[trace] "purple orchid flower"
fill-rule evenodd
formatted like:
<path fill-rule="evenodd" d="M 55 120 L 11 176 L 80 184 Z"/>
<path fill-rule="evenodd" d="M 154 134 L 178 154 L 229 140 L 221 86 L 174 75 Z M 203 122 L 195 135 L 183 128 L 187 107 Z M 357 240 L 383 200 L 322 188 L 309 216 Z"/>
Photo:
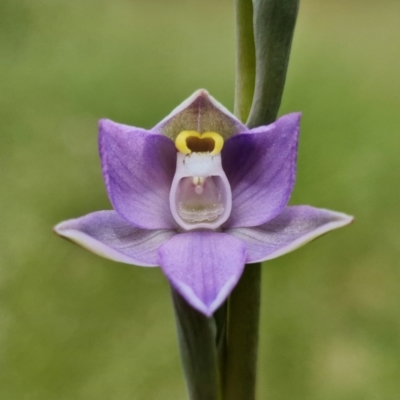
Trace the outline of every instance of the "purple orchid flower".
<path fill-rule="evenodd" d="M 147 267 L 160 266 L 173 287 L 196 309 L 209 317 L 222 304 L 239 280 L 246 263 L 255 263 L 272 259 L 292 251 L 327 232 L 349 224 L 353 218 L 345 214 L 306 206 L 287 206 L 295 182 L 300 113 L 287 114 L 270 125 L 249 129 L 204 90 L 198 90 L 150 131 L 101 119 L 99 125 L 99 146 L 103 175 L 109 197 L 114 210 L 94 212 L 83 217 L 62 222 L 55 227 L 55 232 L 97 254 L 115 261 Z"/>

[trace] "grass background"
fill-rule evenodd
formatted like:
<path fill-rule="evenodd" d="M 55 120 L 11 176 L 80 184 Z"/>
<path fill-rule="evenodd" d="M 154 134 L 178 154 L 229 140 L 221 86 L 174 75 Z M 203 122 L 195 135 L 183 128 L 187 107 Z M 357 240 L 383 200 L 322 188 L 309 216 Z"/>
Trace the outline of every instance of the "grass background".
<path fill-rule="evenodd" d="M 151 127 L 197 88 L 206 87 L 217 99 L 232 109 L 234 86 L 234 32 L 232 0 L 151 0 L 0 0 L 0 398 L 7 400 L 174 400 L 186 397 L 179 361 L 168 284 L 158 269 L 148 270 L 114 263 L 97 257 L 52 235 L 51 228 L 56 222 L 110 207 L 101 177 L 97 149 L 97 120 L 102 117 L 137 126 Z M 400 395 L 400 234 L 399 230 L 400 204 L 400 111 L 400 3 L 396 1 L 302 0 L 281 114 L 301 110 L 303 115 L 297 182 L 291 204 L 310 204 L 356 215 L 356 223 L 264 266 L 258 399 L 283 400 L 398 400 Z"/>

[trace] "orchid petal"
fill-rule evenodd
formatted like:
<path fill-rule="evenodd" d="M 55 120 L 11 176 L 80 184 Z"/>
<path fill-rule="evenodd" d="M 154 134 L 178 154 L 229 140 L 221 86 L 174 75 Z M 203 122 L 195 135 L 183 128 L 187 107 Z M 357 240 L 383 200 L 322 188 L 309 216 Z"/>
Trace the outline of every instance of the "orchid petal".
<path fill-rule="evenodd" d="M 219 133 L 226 139 L 234 134 L 248 130 L 235 116 L 216 100 L 204 89 L 200 89 L 193 94 L 176 108 L 171 113 L 152 129 L 152 132 L 163 134 L 174 140 L 181 131 L 194 130 L 201 133 L 209 131 Z"/>
<path fill-rule="evenodd" d="M 90 251 L 100 256 L 119 262 L 143 266 L 151 267 L 159 265 L 157 251 L 158 247 L 175 235 L 175 232 L 170 230 L 144 230 L 139 228 L 133 227 L 123 219 L 114 211 L 98 211 L 79 218 L 62 222 L 54 228 L 55 233 L 80 245 Z"/>
<path fill-rule="evenodd" d="M 176 158 L 176 152 L 173 142 L 165 136 L 152 134 L 145 130 L 115 123 L 109 120 L 101 120 L 99 124 L 99 145 L 104 179 L 110 200 L 114 208 L 122 217 L 136 226 L 145 229 L 168 229 L 176 226 L 169 207 L 169 194 L 175 170 Z"/>
<path fill-rule="evenodd" d="M 232 213 L 225 226 L 230 228 L 235 227 L 248 227 L 260 225 L 270 220 L 280 213 L 287 204 L 295 183 L 297 150 L 300 114 L 294 113 L 283 116 L 274 123 L 268 126 L 256 128 L 243 134 L 236 135 L 227 140 L 222 151 L 223 167 L 231 186 L 232 192 Z"/>
<path fill-rule="evenodd" d="M 226 232 L 241 240 L 246 244 L 247 250 L 247 263 L 255 263 L 275 258 L 290 252 L 306 244 L 316 238 L 330 231 L 344 226 L 349 224 L 353 221 L 353 217 L 345 214 L 324 209 L 320 209 L 309 206 L 294 206 L 292 207 L 286 207 L 283 212 L 272 220 L 260 226 L 251 228 L 236 228 L 227 230 Z"/>
<path fill-rule="evenodd" d="M 209 316 L 222 304 L 238 281 L 243 271 L 246 258 L 246 251 L 244 243 L 228 234 L 209 231 L 196 231 L 198 232 L 182 233 L 177 235 L 160 247 L 159 252 L 160 263 L 161 267 L 173 286 L 186 300 L 192 306 L 204 314 Z"/>

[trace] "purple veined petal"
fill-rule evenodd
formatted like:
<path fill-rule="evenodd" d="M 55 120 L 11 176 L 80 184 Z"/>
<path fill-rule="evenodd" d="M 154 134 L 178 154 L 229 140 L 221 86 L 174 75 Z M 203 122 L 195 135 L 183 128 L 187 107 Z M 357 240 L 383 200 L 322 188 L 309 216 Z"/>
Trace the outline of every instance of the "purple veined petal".
<path fill-rule="evenodd" d="M 174 140 L 181 131 L 193 130 L 201 133 L 209 131 L 218 133 L 226 139 L 234 134 L 249 130 L 235 116 L 216 100 L 204 89 L 198 90 L 176 108 L 164 119 L 152 129 L 152 132 L 164 134 Z"/>
<path fill-rule="evenodd" d="M 339 228 L 349 224 L 353 221 L 353 217 L 345 214 L 324 209 L 320 209 L 309 206 L 294 206 L 285 208 L 283 212 L 272 220 L 260 226 L 251 228 L 235 228 L 227 230 L 226 232 L 241 240 L 246 244 L 247 250 L 247 263 L 252 263 L 264 261 L 275 258 L 290 252 L 304 245 L 318 237 L 328 232 Z"/>
<path fill-rule="evenodd" d="M 210 231 L 193 232 L 178 234 L 159 248 L 159 256 L 161 268 L 174 288 L 184 297 L 189 304 L 205 315 L 210 316 L 222 304 L 238 281 L 243 271 L 246 258 L 246 249 L 243 242 L 227 234 Z"/>
<path fill-rule="evenodd" d="M 260 127 L 249 131 L 245 134 L 236 135 L 226 141 L 222 153 L 223 167 L 231 186 L 232 192 L 232 214 L 224 226 L 228 228 L 258 226 L 270 220 L 280 213 L 287 204 L 292 192 L 295 182 L 300 113 L 294 113 L 283 116 L 274 123 L 265 127 Z"/>
<path fill-rule="evenodd" d="M 169 207 L 169 193 L 176 166 L 176 152 L 174 144 L 170 139 L 162 135 L 151 134 L 143 129 L 131 128 L 113 122 L 109 120 L 100 120 L 99 125 L 99 147 L 104 179 L 109 197 L 114 209 L 125 219 L 134 225 L 146 229 L 168 229 L 176 226 Z"/>
<path fill-rule="evenodd" d="M 134 227 L 121 218 L 114 210 L 94 212 L 80 218 L 68 220 L 60 223 L 54 229 L 55 233 L 74 242 L 92 252 L 100 256 L 114 261 L 148 267 L 159 266 L 157 252 L 159 247 L 175 235 L 176 232 L 169 230 L 145 230 Z"/>

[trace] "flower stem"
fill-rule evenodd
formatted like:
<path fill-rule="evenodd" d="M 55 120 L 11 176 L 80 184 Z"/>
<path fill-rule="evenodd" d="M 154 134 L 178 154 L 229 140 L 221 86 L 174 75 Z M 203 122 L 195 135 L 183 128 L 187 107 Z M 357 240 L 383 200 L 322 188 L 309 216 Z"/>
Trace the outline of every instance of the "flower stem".
<path fill-rule="evenodd" d="M 222 400 L 228 400 L 243 399 L 250 400 L 254 399 L 258 334 L 260 288 L 259 286 L 261 270 L 260 265 L 253 265 L 250 269 L 246 268 L 238 284 L 230 296 L 224 310 L 225 328 L 219 344 L 219 355 L 222 391 Z M 236 40 L 236 71 L 235 102 L 234 111 L 236 116 L 242 121 L 246 121 L 249 115 L 253 99 L 256 75 L 256 65 L 253 23 L 253 5 L 251 0 L 235 0 Z"/>
<path fill-rule="evenodd" d="M 300 0 L 241 0 L 235 0 L 237 31 L 237 71 L 235 99 L 235 113 L 243 121 L 248 116 L 246 124 L 250 128 L 271 123 L 276 119 L 282 97 L 288 64 L 293 34 Z M 246 265 L 245 270 L 238 284 L 228 299 L 228 308 L 224 355 L 223 392 L 223 400 L 254 400 L 256 393 L 256 380 L 261 282 L 261 263 Z M 246 44 L 250 46 L 248 50 L 241 48 Z M 252 103 L 249 115 L 247 106 Z M 251 8 L 253 14 L 251 19 L 249 13 Z M 253 49 L 253 42 L 255 47 L 255 59 Z"/>
<path fill-rule="evenodd" d="M 172 294 L 178 335 L 178 339 L 184 373 L 190 400 L 219 400 L 219 392 L 217 353 L 215 344 L 216 330 L 214 318 L 208 318 L 190 306 L 181 296 L 176 290 L 172 288 Z"/>
<path fill-rule="evenodd" d="M 224 389 L 223 391 L 225 400 L 255 400 L 255 395 L 258 342 L 261 277 L 261 263 L 246 265 L 244 272 L 238 284 L 229 298 L 229 305 L 226 344 L 225 369 Z"/>

